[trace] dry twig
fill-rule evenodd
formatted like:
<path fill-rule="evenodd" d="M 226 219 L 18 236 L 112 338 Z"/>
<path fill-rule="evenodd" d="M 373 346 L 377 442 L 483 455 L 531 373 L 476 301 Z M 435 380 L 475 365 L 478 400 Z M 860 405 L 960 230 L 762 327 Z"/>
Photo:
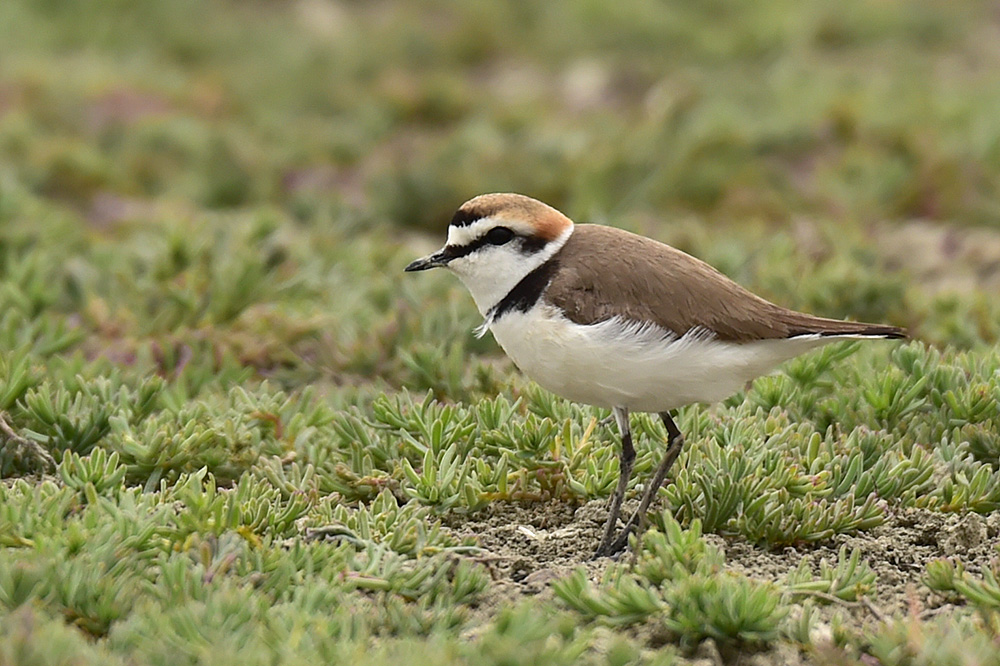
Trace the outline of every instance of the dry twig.
<path fill-rule="evenodd" d="M 850 608 L 862 608 L 866 610 L 880 622 L 884 623 L 888 621 L 888 616 L 880 609 L 868 598 L 863 598 L 858 601 L 850 601 L 842 599 L 836 596 L 825 592 L 813 590 L 790 590 L 788 594 L 808 596 L 824 600 L 828 602 Z"/>
<path fill-rule="evenodd" d="M 40 461 L 45 464 L 47 469 L 55 469 L 56 463 L 52 455 L 39 444 L 20 435 L 11 427 L 6 412 L 0 412 L 0 432 L 6 440 L 4 447 L 10 444 L 16 445 L 19 450 L 17 454 L 19 458 L 26 453 L 36 461 Z"/>

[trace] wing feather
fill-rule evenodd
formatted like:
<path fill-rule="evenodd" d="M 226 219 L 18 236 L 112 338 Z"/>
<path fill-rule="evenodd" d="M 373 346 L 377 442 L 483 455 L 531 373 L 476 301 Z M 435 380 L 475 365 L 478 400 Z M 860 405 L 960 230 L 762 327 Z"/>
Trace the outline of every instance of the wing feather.
<path fill-rule="evenodd" d="M 896 327 L 826 319 L 787 309 L 756 296 L 706 263 L 670 246 L 620 229 L 598 225 L 577 225 L 566 245 L 552 258 L 560 264 L 542 298 L 562 309 L 568 318 L 578 324 L 594 324 L 616 317 L 641 323 L 650 321 L 679 337 L 698 327 L 711 331 L 718 340 L 737 342 L 786 338 L 802 335 L 880 337 L 905 337 L 905 332 Z"/>

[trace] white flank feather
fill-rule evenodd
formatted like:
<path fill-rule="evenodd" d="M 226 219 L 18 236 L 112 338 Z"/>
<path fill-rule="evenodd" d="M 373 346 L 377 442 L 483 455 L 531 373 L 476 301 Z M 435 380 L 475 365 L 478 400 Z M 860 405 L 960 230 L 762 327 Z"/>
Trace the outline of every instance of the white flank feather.
<path fill-rule="evenodd" d="M 506 353 L 523 372 L 546 389 L 571 400 L 607 408 L 624 407 L 634 411 L 660 412 L 697 402 L 710 403 L 722 400 L 743 388 L 747 382 L 770 371 L 780 363 L 822 345 L 852 336 L 810 336 L 742 343 L 718 341 L 708 330 L 694 329 L 680 338 L 652 324 L 641 324 L 617 318 L 591 325 L 579 325 L 566 318 L 558 309 L 542 302 L 527 312 L 509 312 L 497 320 L 484 322 Z"/>

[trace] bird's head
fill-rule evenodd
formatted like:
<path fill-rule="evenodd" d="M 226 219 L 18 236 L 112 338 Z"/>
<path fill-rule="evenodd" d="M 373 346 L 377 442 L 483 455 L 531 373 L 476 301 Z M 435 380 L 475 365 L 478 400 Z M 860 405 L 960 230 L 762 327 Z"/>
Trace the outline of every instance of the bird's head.
<path fill-rule="evenodd" d="M 448 268 L 460 278 L 472 295 L 481 313 L 485 313 L 511 290 L 523 278 L 554 255 L 568 239 L 573 229 L 573 222 L 559 211 L 539 201 L 519 194 L 499 193 L 480 195 L 464 203 L 453 216 L 448 228 L 447 242 L 439 251 L 410 263 L 404 270 L 410 272 L 439 267 Z"/>

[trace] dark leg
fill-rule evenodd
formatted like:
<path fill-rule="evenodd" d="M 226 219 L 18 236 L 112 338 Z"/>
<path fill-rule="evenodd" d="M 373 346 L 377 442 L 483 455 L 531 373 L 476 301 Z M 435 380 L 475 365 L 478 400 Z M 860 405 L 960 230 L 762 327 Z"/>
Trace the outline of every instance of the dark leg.
<path fill-rule="evenodd" d="M 620 455 L 620 474 L 617 486 L 609 507 L 609 514 L 606 522 L 602 539 L 594 555 L 601 556 L 610 554 L 609 548 L 614 530 L 617 525 L 620 514 L 620 509 L 630 477 L 635 458 L 629 422 L 629 413 L 627 409 L 615 407 L 613 411 L 613 415 L 618 424 L 622 439 L 622 445 Z"/>
<path fill-rule="evenodd" d="M 683 436 L 676 424 L 668 412 L 662 412 L 660 416 L 667 430 L 669 441 L 668 448 L 643 495 L 638 509 L 632 516 L 619 536 L 608 548 L 609 553 L 614 553 L 624 549 L 628 544 L 628 536 L 638 525 L 640 534 L 644 529 L 647 510 L 663 484 L 670 469 L 682 450 L 684 442 Z"/>

